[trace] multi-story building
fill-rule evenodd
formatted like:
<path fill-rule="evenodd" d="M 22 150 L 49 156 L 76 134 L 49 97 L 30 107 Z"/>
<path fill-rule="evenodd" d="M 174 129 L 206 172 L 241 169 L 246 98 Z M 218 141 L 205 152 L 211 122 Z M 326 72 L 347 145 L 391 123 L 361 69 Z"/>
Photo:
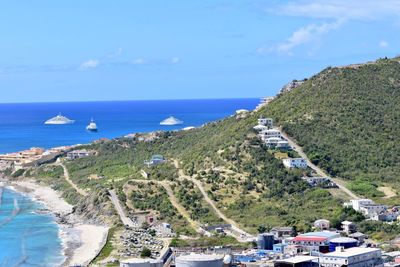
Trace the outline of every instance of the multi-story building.
<path fill-rule="evenodd" d="M 295 168 L 306 169 L 308 165 L 307 164 L 306 160 L 302 158 L 286 158 L 288 159 L 283 159 L 283 163 L 285 167 L 290 168 Z"/>
<path fill-rule="evenodd" d="M 319 232 L 312 232 L 299 235 L 294 238 L 290 241 L 290 244 L 295 245 L 301 247 L 303 251 L 314 252 L 320 252 L 324 253 L 329 252 L 329 242 L 330 240 L 335 238 L 340 237 L 340 234 L 335 232 L 327 231 L 323 231 Z"/>
<path fill-rule="evenodd" d="M 319 259 L 319 263 L 321 267 L 340 267 L 344 266 L 349 267 L 377 267 L 384 266 L 381 255 L 381 250 L 377 248 L 366 248 L 356 247 L 345 249 L 342 247 L 337 247 L 336 251 L 321 255 Z"/>

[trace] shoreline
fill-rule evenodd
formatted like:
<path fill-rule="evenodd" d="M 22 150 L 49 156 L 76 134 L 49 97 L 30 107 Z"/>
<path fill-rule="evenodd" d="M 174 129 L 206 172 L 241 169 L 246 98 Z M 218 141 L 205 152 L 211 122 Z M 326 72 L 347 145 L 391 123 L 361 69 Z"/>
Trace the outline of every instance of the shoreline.
<path fill-rule="evenodd" d="M 73 206 L 69 204 L 61 197 L 59 193 L 48 186 L 39 184 L 33 180 L 23 180 L 15 181 L 4 178 L 3 186 L 18 193 L 25 194 L 30 197 L 33 201 L 41 203 L 49 213 L 54 216 L 54 222 L 58 225 L 59 233 L 58 235 L 61 241 L 62 247 L 62 254 L 65 258 L 58 266 L 87 266 L 99 253 L 105 244 L 107 239 L 109 227 L 85 223 L 85 220 L 73 213 Z"/>

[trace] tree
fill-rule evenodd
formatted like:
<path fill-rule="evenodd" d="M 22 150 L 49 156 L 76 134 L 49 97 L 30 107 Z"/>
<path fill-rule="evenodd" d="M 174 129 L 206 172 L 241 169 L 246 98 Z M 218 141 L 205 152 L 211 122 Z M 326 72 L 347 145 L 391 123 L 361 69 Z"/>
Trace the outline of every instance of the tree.
<path fill-rule="evenodd" d="M 265 233 L 267 231 L 267 227 L 264 225 L 260 225 L 259 227 L 258 225 L 257 231 L 260 233 Z"/>
<path fill-rule="evenodd" d="M 142 258 L 147 258 L 151 256 L 151 250 L 146 247 L 143 247 L 143 248 L 140 255 Z"/>

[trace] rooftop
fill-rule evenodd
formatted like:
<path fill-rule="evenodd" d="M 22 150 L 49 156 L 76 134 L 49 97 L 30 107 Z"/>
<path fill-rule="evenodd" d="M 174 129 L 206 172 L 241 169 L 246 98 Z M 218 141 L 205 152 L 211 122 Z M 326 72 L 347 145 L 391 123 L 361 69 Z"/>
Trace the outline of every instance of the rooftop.
<path fill-rule="evenodd" d="M 294 238 L 293 241 L 309 241 L 318 242 L 322 242 L 327 240 L 327 237 L 308 236 L 298 236 Z"/>
<path fill-rule="evenodd" d="M 149 259 L 135 258 L 131 258 L 129 259 L 121 260 L 121 262 L 126 263 L 149 263 L 147 262 L 152 263 L 156 263 L 160 262 L 160 261 L 153 259 Z"/>
<path fill-rule="evenodd" d="M 290 263 L 295 264 L 305 262 L 317 261 L 318 259 L 318 257 L 308 256 L 298 256 L 290 258 L 286 259 L 278 260 L 276 262 Z"/>
<path fill-rule="evenodd" d="M 330 238 L 335 236 L 339 236 L 339 234 L 335 232 L 329 231 L 319 231 L 315 232 L 310 232 L 299 235 L 302 236 L 308 236 L 321 237 Z"/>
<path fill-rule="evenodd" d="M 191 254 L 187 255 L 183 255 L 176 258 L 176 260 L 191 261 L 205 261 L 222 260 L 224 256 L 225 255 L 211 254 Z"/>
<path fill-rule="evenodd" d="M 336 251 L 325 254 L 324 253 L 324 257 L 349 257 L 356 256 L 361 254 L 365 254 L 367 253 L 380 251 L 380 249 L 378 248 L 368 248 L 356 247 L 352 247 L 354 248 L 350 248 L 343 250 L 345 251 Z"/>

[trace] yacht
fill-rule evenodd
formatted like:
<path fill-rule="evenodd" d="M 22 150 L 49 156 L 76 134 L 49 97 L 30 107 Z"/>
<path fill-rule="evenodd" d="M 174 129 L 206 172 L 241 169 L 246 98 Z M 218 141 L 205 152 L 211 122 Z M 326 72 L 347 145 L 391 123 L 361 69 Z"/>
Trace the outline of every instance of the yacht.
<path fill-rule="evenodd" d="M 93 119 L 92 119 L 88 126 L 85 128 L 89 131 L 97 132 L 96 131 L 98 130 L 97 125 L 94 121 Z"/>
<path fill-rule="evenodd" d="M 72 124 L 76 121 L 72 120 L 70 120 L 70 119 L 66 117 L 61 115 L 61 113 L 55 117 L 52 118 L 46 121 L 45 124 L 54 125 Z"/>
<path fill-rule="evenodd" d="M 171 116 L 166 119 L 160 122 L 160 125 L 164 125 L 168 126 L 177 125 L 183 124 L 183 121 L 180 120 L 172 116 Z"/>

